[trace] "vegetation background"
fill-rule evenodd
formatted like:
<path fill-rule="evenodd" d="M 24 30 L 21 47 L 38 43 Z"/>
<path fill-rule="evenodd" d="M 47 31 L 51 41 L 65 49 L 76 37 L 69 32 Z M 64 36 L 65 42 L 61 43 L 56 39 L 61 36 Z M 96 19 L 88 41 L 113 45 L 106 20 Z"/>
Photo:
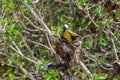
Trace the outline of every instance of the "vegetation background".
<path fill-rule="evenodd" d="M 58 70 L 45 70 L 46 65 L 51 62 L 56 62 L 54 58 L 56 57 L 57 53 L 55 53 L 55 40 L 57 40 L 63 32 L 63 28 L 64 24 L 68 24 L 70 29 L 75 32 L 81 36 L 82 47 L 84 50 L 84 54 L 83 63 L 86 68 L 90 71 L 92 76 L 90 78 L 84 69 L 82 69 L 81 65 L 77 66 L 72 66 L 71 70 L 76 80 L 120 80 L 120 52 L 120 0 L 35 0 L 0 0 L 0 56 L 0 80 L 66 80 L 62 74 L 62 72 Z"/>

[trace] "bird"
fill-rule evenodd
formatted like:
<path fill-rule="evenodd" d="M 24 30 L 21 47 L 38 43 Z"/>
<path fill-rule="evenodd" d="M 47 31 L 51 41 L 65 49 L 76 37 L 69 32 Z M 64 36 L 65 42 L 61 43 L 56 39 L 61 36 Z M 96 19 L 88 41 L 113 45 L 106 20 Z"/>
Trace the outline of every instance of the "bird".
<path fill-rule="evenodd" d="M 58 54 L 62 61 L 58 63 L 55 64 L 53 63 L 48 64 L 47 67 L 48 71 L 50 69 L 55 69 L 56 71 L 56 69 L 61 71 L 67 75 L 69 80 L 75 80 L 74 76 L 71 71 L 70 64 L 71 61 L 74 54 L 73 54 L 75 49 L 74 44 L 76 41 L 77 43 L 79 39 L 79 35 L 73 31 L 68 29 L 69 27 L 66 23 L 63 28 L 63 32 L 56 43 L 56 45 L 55 50 L 57 54 Z"/>
<path fill-rule="evenodd" d="M 79 38 L 79 35 L 73 31 L 72 30 L 68 30 L 68 27 L 70 27 L 66 24 L 65 23 L 63 30 L 62 38 L 63 38 L 68 41 L 68 42 L 73 43 L 77 42 Z"/>

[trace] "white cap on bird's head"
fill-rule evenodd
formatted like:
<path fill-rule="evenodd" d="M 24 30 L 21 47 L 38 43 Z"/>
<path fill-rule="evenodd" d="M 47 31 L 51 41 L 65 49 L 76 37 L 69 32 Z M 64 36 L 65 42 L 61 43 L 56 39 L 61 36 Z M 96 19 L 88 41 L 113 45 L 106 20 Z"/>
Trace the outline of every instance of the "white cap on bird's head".
<path fill-rule="evenodd" d="M 62 32 L 65 32 L 67 30 L 69 26 L 66 24 L 64 26 L 64 31 Z"/>
<path fill-rule="evenodd" d="M 69 26 L 66 24 L 64 26 L 67 30 Z"/>

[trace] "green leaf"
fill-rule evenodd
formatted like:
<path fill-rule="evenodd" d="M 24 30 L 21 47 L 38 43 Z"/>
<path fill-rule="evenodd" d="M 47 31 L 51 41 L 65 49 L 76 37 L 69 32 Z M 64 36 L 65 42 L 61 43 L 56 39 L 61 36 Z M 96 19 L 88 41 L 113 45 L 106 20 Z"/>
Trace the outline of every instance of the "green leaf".
<path fill-rule="evenodd" d="M 29 11 L 25 8 L 22 8 L 22 12 L 25 14 Z"/>
<path fill-rule="evenodd" d="M 10 80 L 14 80 L 15 76 L 14 74 L 10 73 L 9 76 Z"/>
<path fill-rule="evenodd" d="M 12 3 L 17 1 L 19 0 L 7 0 Z"/>
<path fill-rule="evenodd" d="M 97 5 L 99 6 L 95 7 L 94 11 L 97 15 L 101 17 L 102 16 L 101 9 L 102 11 L 102 6 L 101 5 Z"/>
<path fill-rule="evenodd" d="M 101 21 L 101 24 L 105 26 L 108 25 L 110 25 L 111 24 L 113 20 L 111 19 L 103 19 L 105 20 Z"/>
<path fill-rule="evenodd" d="M 91 49 L 93 47 L 93 43 L 94 43 L 93 39 L 88 40 L 90 41 L 85 41 L 84 44 L 86 48 L 87 49 Z"/>
<path fill-rule="evenodd" d="M 107 46 L 107 41 L 102 37 L 100 37 L 100 42 L 98 43 L 102 46 Z"/>
<path fill-rule="evenodd" d="M 8 59 L 7 64 L 9 66 L 11 66 L 13 62 L 11 59 Z"/>
<path fill-rule="evenodd" d="M 117 77 L 112 80 L 120 80 L 120 76 Z"/>
<path fill-rule="evenodd" d="M 13 28 L 14 34 L 18 35 L 24 30 L 20 27 L 14 26 L 16 27 Z"/>
<path fill-rule="evenodd" d="M 50 70 L 45 76 L 45 80 L 60 80 L 59 72 L 56 70 Z"/>
<path fill-rule="evenodd" d="M 107 78 L 109 76 L 105 73 L 101 73 L 99 74 L 95 74 L 95 80 L 103 80 Z"/>
<path fill-rule="evenodd" d="M 74 75 L 77 75 L 79 72 L 81 68 L 79 67 L 74 67 L 73 66 L 72 71 L 74 71 Z"/>
<path fill-rule="evenodd" d="M 75 0 L 75 2 L 77 2 L 83 5 L 83 4 L 87 2 L 89 0 Z"/>
<path fill-rule="evenodd" d="M 24 0 L 24 2 L 30 5 L 31 3 L 32 5 L 32 0 Z"/>
<path fill-rule="evenodd" d="M 82 79 L 85 79 L 87 76 L 88 75 L 84 72 L 80 75 L 82 75 Z"/>
<path fill-rule="evenodd" d="M 22 75 L 21 79 L 19 80 L 25 80 L 27 76 L 26 75 Z"/>
<path fill-rule="evenodd" d="M 99 57 L 99 53 L 95 53 L 94 56 L 97 60 Z"/>
<path fill-rule="evenodd" d="M 120 21 L 120 9 L 118 10 L 117 11 L 115 15 L 115 18 Z"/>

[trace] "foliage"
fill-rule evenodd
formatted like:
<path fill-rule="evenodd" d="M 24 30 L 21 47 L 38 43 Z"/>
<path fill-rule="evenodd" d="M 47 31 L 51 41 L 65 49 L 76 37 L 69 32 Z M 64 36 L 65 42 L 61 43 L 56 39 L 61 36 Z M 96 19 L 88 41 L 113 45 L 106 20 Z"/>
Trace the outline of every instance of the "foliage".
<path fill-rule="evenodd" d="M 17 78 L 24 80 L 28 79 L 33 77 L 39 80 L 41 79 L 44 80 L 57 80 L 64 79 L 64 76 L 60 74 L 62 72 L 58 70 L 45 70 L 47 65 L 51 62 L 58 62 L 62 60 L 55 56 L 59 56 L 55 52 L 55 47 L 56 42 L 59 38 L 64 37 L 68 42 L 73 44 L 78 39 L 76 38 L 74 42 L 71 38 L 77 36 L 82 43 L 82 49 L 84 54 L 79 57 L 82 57 L 78 61 L 82 60 L 85 66 L 87 66 L 88 70 L 93 73 L 93 76 L 88 78 L 88 74 L 81 67 L 81 65 L 75 64 L 70 66 L 71 73 L 72 71 L 75 77 L 80 77 L 80 79 L 101 80 L 109 79 L 118 80 L 120 79 L 119 75 L 119 61 L 116 57 L 120 58 L 119 51 L 120 53 L 120 27 L 119 29 L 120 23 L 120 15 L 119 2 L 116 0 L 89 0 L 48 0 L 50 1 L 44 0 L 40 0 L 36 3 L 31 0 L 0 0 L 0 56 L 0 79 L 8 79 L 13 80 Z M 68 24 L 70 29 L 63 33 L 63 28 L 64 24 Z M 111 75 L 110 71 L 111 67 L 113 69 L 113 73 Z M 38 15 L 39 20 L 34 16 Z M 50 31 L 52 32 L 52 36 L 50 35 Z M 37 78 L 36 77 L 37 74 Z"/>
<path fill-rule="evenodd" d="M 119 80 L 120 78 L 120 76 L 117 77 L 112 80 Z"/>
<path fill-rule="evenodd" d="M 94 74 L 93 78 L 89 80 L 105 80 L 106 79 L 108 75 L 104 73 L 99 73 L 101 74 Z"/>
<path fill-rule="evenodd" d="M 60 80 L 59 72 L 55 70 L 50 70 L 45 76 L 45 80 L 51 80 L 55 79 L 56 80 Z"/>

